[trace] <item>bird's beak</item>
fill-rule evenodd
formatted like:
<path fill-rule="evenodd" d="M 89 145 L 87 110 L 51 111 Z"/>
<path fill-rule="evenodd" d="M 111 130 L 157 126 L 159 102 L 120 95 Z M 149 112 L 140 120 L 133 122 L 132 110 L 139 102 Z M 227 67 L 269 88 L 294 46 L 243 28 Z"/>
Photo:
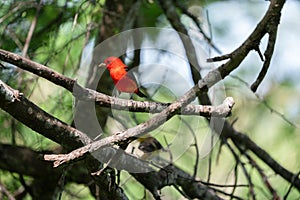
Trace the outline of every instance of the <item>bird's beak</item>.
<path fill-rule="evenodd" d="M 101 63 L 97 66 L 100 68 L 106 67 L 106 64 L 105 63 Z"/>

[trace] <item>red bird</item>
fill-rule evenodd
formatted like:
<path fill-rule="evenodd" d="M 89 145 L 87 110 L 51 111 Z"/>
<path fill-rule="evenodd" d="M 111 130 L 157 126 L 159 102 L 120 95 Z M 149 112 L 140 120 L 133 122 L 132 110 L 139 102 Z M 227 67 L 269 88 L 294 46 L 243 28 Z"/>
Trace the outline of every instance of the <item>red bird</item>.
<path fill-rule="evenodd" d="M 110 73 L 110 75 L 118 91 L 128 93 L 134 93 L 141 97 L 147 97 L 146 95 L 139 91 L 139 89 L 136 80 L 127 73 L 128 68 L 122 61 L 122 60 L 117 57 L 112 56 L 105 59 L 104 62 L 106 66 Z"/>

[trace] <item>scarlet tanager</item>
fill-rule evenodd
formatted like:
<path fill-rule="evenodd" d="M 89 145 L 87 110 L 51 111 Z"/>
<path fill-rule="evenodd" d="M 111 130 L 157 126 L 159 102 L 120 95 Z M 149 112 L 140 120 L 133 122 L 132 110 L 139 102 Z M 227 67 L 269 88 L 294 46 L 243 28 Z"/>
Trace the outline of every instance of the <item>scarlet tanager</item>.
<path fill-rule="evenodd" d="M 141 97 L 146 97 L 147 99 L 147 96 L 141 92 L 140 91 L 138 87 L 138 85 L 134 77 L 127 72 L 128 68 L 122 61 L 122 60 L 117 57 L 112 56 L 105 59 L 104 63 L 109 71 L 112 79 L 115 85 L 119 92 L 131 93 L 132 94 L 134 93 Z M 137 139 L 140 143 L 138 147 L 139 149 L 145 153 L 150 153 L 164 148 L 162 146 L 154 137 L 148 136 L 145 137 Z"/>
<path fill-rule="evenodd" d="M 122 60 L 117 57 L 112 56 L 105 59 L 104 62 L 106 66 L 110 73 L 110 75 L 115 85 L 119 92 L 132 93 L 134 93 L 141 97 L 147 97 L 146 95 L 139 91 L 138 85 L 134 77 L 127 72 L 129 67 L 125 65 L 122 61 Z"/>

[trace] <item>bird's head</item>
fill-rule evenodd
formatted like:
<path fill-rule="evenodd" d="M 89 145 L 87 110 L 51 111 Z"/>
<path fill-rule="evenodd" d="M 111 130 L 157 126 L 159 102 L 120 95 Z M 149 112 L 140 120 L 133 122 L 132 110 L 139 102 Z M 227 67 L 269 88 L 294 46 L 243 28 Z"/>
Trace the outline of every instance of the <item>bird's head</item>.
<path fill-rule="evenodd" d="M 117 57 L 112 56 L 110 57 L 109 57 L 104 60 L 104 64 L 105 64 L 108 70 L 110 70 L 115 67 L 124 65 L 124 63 Z"/>

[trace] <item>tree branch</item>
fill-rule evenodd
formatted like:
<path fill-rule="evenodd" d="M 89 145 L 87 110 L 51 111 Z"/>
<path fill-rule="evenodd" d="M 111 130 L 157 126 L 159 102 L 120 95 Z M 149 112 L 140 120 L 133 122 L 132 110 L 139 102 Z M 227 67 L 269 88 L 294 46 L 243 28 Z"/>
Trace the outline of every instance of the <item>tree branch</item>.
<path fill-rule="evenodd" d="M 61 187 L 60 182 L 61 177 L 64 176 L 64 181 L 66 181 L 61 184 L 66 184 L 69 182 L 74 182 L 80 184 L 91 184 L 94 177 L 90 176 L 89 172 L 85 166 L 85 161 L 83 161 L 70 165 L 66 168 L 53 168 L 51 163 L 45 162 L 42 158 L 42 152 L 33 151 L 29 148 L 12 145 L 2 144 L 0 142 L 0 168 L 11 172 L 15 172 L 20 174 L 25 175 L 31 176 L 34 180 L 30 187 L 36 187 L 39 189 L 38 183 L 43 184 L 44 188 L 41 192 L 47 192 L 48 197 L 54 195 L 59 191 L 57 187 Z M 103 179 L 97 183 L 94 178 L 95 182 L 103 188 L 101 191 L 101 195 L 109 197 L 111 199 L 127 199 L 127 198 L 121 189 L 114 184 L 113 186 L 112 185 L 109 179 Z M 112 187 L 114 187 L 114 193 L 110 190 L 106 190 L 106 186 Z M 41 193 L 39 194 L 35 194 L 36 197 L 46 196 Z M 50 185 L 52 187 L 47 187 Z"/>
<path fill-rule="evenodd" d="M 259 45 L 260 42 L 264 36 L 268 33 L 268 29 L 267 28 L 270 22 L 274 22 L 274 26 L 275 27 L 277 31 L 277 26 L 279 25 L 281 12 L 283 6 L 285 2 L 285 0 L 272 0 L 270 5 L 266 13 L 259 23 L 258 24 L 255 29 L 249 36 L 242 45 L 235 50 L 231 53 L 223 56 L 214 58 L 210 58 L 208 59 L 209 61 L 220 60 L 229 58 L 231 59 L 224 64 L 219 67 L 219 71 L 222 77 L 223 78 L 228 75 L 231 71 L 240 65 L 240 64 L 248 54 L 251 50 L 256 50 Z M 276 21 L 274 21 L 274 17 L 274 16 L 278 16 L 278 18 L 275 17 Z"/>
<path fill-rule="evenodd" d="M 271 193 L 272 197 L 273 200 L 280 200 L 280 198 L 276 191 L 271 184 L 268 179 L 268 177 L 264 172 L 263 170 L 255 161 L 249 154 L 245 153 L 243 154 L 246 156 L 250 163 L 257 171 L 260 175 L 262 179 L 262 180 L 269 191 Z"/>
<path fill-rule="evenodd" d="M 74 90 L 74 95 L 79 99 L 85 101 L 94 101 L 98 105 L 103 106 L 114 109 L 121 110 L 127 110 L 133 112 L 140 112 L 159 113 L 172 104 L 170 103 L 166 103 L 143 101 L 144 102 L 139 101 L 122 99 L 103 94 L 93 90 L 86 88 L 82 88 L 77 85 L 74 87 L 79 88 Z M 197 105 L 189 104 L 185 107 L 178 111 L 176 114 L 185 115 L 196 115 L 206 117 L 226 117 L 230 114 L 232 107 L 229 101 L 233 101 L 230 99 L 226 103 L 217 106 Z"/>
<path fill-rule="evenodd" d="M 4 83 L 0 79 L 0 107 L 22 123 L 27 126 L 33 130 L 54 141 L 62 145 L 68 149 L 74 149 L 87 144 L 91 142 L 91 140 L 88 136 L 74 128 L 61 121 L 43 110 L 23 96 L 23 94 L 18 91 L 11 88 Z"/>
<path fill-rule="evenodd" d="M 217 195 L 213 189 L 203 184 L 198 181 L 194 180 L 192 176 L 180 169 L 173 165 L 169 165 L 162 169 L 157 172 L 151 172 L 143 174 L 137 173 L 130 174 L 137 180 L 143 184 L 152 194 L 158 193 L 158 189 L 159 190 L 167 185 L 174 185 L 182 188 L 182 189 L 189 198 L 193 199 L 195 198 L 200 199 L 219 200 L 223 199 Z M 146 182 L 143 180 L 147 180 Z"/>
<path fill-rule="evenodd" d="M 14 196 L 11 194 L 10 193 L 6 188 L 4 185 L 2 185 L 1 181 L 0 184 L 0 192 L 3 193 L 6 197 L 7 195 L 7 199 L 10 200 L 15 200 Z"/>
<path fill-rule="evenodd" d="M 134 112 L 143 112 L 158 113 L 171 104 L 167 103 L 149 102 L 146 101 L 142 102 L 138 101 L 121 99 L 114 97 L 109 96 L 87 88 L 84 88 L 77 84 L 76 80 L 72 79 L 61 74 L 45 66 L 22 57 L 16 54 L 0 49 L 0 59 L 4 61 L 15 65 L 34 74 L 42 77 L 50 81 L 55 84 L 60 86 L 66 89 L 71 92 L 78 100 L 87 101 L 94 101 L 98 105 L 119 110 L 128 110 Z M 190 115 L 197 115 L 207 117 L 226 117 L 231 111 L 231 107 L 225 106 L 226 107 L 214 106 L 210 106 L 194 105 L 190 104 L 181 110 L 177 112 L 177 114 Z"/>
<path fill-rule="evenodd" d="M 190 18 L 191 18 L 198 28 L 199 32 L 201 33 L 204 38 L 208 43 L 217 53 L 221 54 L 221 50 L 213 43 L 212 38 L 209 37 L 204 31 L 200 25 L 200 22 L 197 16 L 196 16 L 190 12 L 188 10 L 182 2 L 178 0 L 175 1 L 176 7 L 178 7 L 181 11 L 182 13 L 186 15 Z"/>
<path fill-rule="evenodd" d="M 239 47 L 231 53 L 226 55 L 208 59 L 209 62 L 219 61 L 229 59 L 225 64 L 221 65 L 218 69 L 222 78 L 226 77 L 233 70 L 238 67 L 251 50 L 256 50 L 258 47 L 260 42 L 265 35 L 269 33 L 270 35 L 267 49 L 265 53 L 266 59 L 264 65 L 260 74 L 257 79 L 260 82 L 254 83 L 252 87 L 257 87 L 264 77 L 269 65 L 267 58 L 272 56 L 273 48 L 276 41 L 276 34 L 280 20 L 281 13 L 285 0 L 271 0 L 271 3 L 266 13 L 262 19 L 258 24 L 255 29 L 240 47 Z M 225 125 L 221 135 L 221 137 L 229 138 L 238 146 L 242 145 L 245 149 L 249 149 L 268 165 L 277 173 L 288 181 L 291 182 L 300 190 L 300 180 L 297 176 L 286 169 L 280 165 L 266 152 L 261 148 L 254 143 L 248 136 L 237 131 L 225 120 Z M 159 2 L 164 3 L 163 0 Z M 177 18 L 173 18 L 173 20 Z"/>
<path fill-rule="evenodd" d="M 262 68 L 256 80 L 251 86 L 251 90 L 255 93 L 258 87 L 261 83 L 266 75 L 269 68 L 272 56 L 274 51 L 276 38 L 277 36 L 277 26 L 272 27 L 271 29 L 268 29 L 269 33 L 268 43 L 267 48 L 264 54 L 265 56 L 265 60 Z M 280 24 L 279 23 L 280 16 L 279 15 L 279 19 L 275 18 L 272 18 L 276 20 L 276 25 Z M 274 22 L 272 22 L 270 23 L 274 25 Z M 273 29 L 272 30 L 272 31 L 269 30 Z"/>
<path fill-rule="evenodd" d="M 240 147 L 245 151 L 250 150 L 263 161 L 275 172 L 289 182 L 293 183 L 295 187 L 299 190 L 300 190 L 300 179 L 294 174 L 282 166 L 269 155 L 265 150 L 260 147 L 254 142 L 246 135 L 242 133 L 235 130 L 229 123 L 225 123 L 224 127 L 222 131 L 221 137 L 223 137 L 231 139 L 235 145 Z"/>
<path fill-rule="evenodd" d="M 177 12 L 176 8 L 171 0 L 159 0 L 160 5 L 164 12 L 164 13 L 172 26 L 179 34 L 178 35 L 180 38 L 184 47 L 186 54 L 190 67 L 191 72 L 194 83 L 195 84 L 202 78 L 200 73 L 201 67 L 198 61 L 197 56 L 196 50 L 192 41 L 190 37 L 188 37 L 188 32 L 183 23 L 181 23 L 180 17 Z M 210 105 L 211 105 L 209 98 L 206 94 L 200 94 L 199 93 L 198 98 L 201 102 L 201 104 Z"/>

